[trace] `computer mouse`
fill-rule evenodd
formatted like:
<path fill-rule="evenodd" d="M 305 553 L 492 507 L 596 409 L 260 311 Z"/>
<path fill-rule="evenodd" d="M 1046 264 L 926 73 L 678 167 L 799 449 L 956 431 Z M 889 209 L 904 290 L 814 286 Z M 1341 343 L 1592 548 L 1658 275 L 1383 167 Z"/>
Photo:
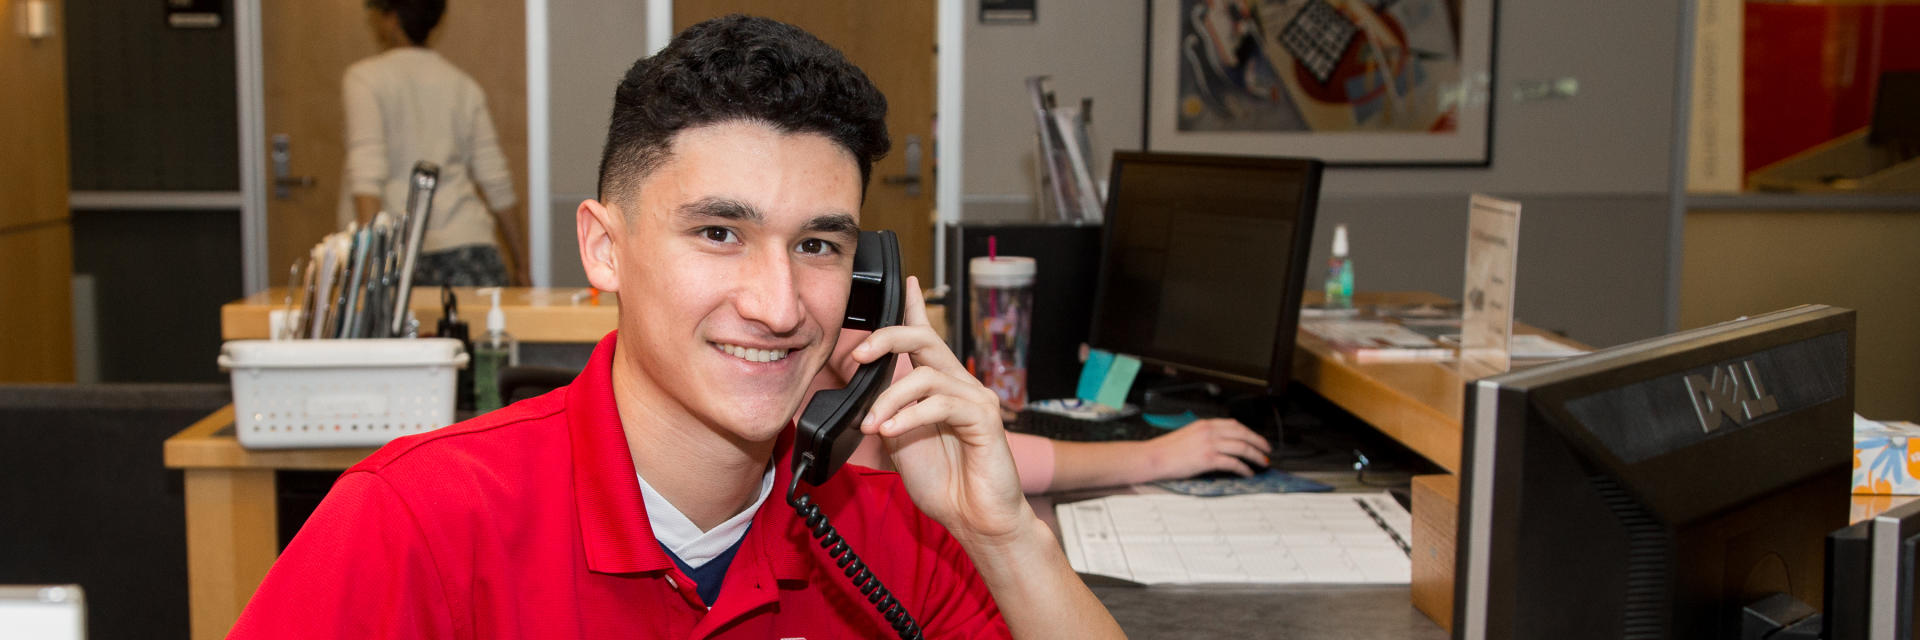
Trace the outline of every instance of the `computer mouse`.
<path fill-rule="evenodd" d="M 1192 478 L 1198 480 L 1212 480 L 1235 479 L 1244 478 L 1239 474 L 1233 471 L 1219 470 L 1202 473 Z M 1254 476 L 1258 476 L 1268 471 L 1269 467 L 1260 463 L 1244 461 L 1252 471 Z"/>

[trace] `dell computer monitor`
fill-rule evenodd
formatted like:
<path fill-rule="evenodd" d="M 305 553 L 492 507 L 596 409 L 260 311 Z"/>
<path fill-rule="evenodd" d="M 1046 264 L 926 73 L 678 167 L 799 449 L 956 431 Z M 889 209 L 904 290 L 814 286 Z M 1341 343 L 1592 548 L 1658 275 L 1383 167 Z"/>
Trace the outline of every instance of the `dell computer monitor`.
<path fill-rule="evenodd" d="M 1825 536 L 1847 524 L 1854 394 L 1854 313 L 1825 306 L 1804 306 L 1616 347 L 1467 384 L 1456 553 L 1455 638 L 1665 638 L 1699 640 L 1738 637 L 1742 607 L 1779 593 L 1816 608 L 1822 603 Z"/>
<path fill-rule="evenodd" d="M 1105 237 L 1089 346 L 1137 357 L 1146 364 L 1170 367 L 1184 375 L 1279 394 L 1287 385 L 1322 168 L 1316 160 L 1120 152 L 1115 154 L 1105 220 Z"/>

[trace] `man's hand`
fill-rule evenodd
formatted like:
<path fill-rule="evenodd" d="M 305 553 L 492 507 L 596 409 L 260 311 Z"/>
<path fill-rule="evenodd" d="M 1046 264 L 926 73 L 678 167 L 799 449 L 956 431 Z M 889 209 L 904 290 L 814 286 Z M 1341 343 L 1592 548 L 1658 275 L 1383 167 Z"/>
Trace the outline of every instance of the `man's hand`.
<path fill-rule="evenodd" d="M 998 397 L 975 380 L 930 327 L 917 279 L 907 279 L 904 325 L 879 329 L 851 353 L 854 360 L 863 364 L 905 353 L 915 368 L 877 398 L 861 431 L 880 437 L 917 508 L 947 529 L 967 552 L 1016 638 L 1123 638 L 1116 622 L 1073 571 L 1051 530 L 1036 517 L 1021 491 L 1002 424 Z"/>
<path fill-rule="evenodd" d="M 925 513 L 948 529 L 963 545 L 990 544 L 1009 539 L 1033 526 L 1041 526 L 1022 494 L 1001 421 L 998 396 L 975 380 L 930 327 L 917 279 L 909 278 L 906 284 L 906 305 L 902 325 L 879 329 L 850 354 L 856 362 L 865 364 L 893 354 L 906 354 L 915 368 L 877 398 L 861 428 L 864 433 L 879 436 L 913 501 Z"/>

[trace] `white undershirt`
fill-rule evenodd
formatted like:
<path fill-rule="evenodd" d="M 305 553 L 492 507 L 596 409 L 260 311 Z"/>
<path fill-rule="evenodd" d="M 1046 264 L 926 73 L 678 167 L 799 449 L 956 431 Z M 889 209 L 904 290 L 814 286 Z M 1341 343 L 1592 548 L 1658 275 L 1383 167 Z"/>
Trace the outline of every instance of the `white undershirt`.
<path fill-rule="evenodd" d="M 751 506 L 710 530 L 703 531 L 650 485 L 643 476 L 639 477 L 645 507 L 653 533 L 659 542 L 690 567 L 698 568 L 727 550 L 743 538 L 751 521 L 771 491 L 774 481 L 774 472 L 771 465 L 764 475 L 755 501 Z"/>

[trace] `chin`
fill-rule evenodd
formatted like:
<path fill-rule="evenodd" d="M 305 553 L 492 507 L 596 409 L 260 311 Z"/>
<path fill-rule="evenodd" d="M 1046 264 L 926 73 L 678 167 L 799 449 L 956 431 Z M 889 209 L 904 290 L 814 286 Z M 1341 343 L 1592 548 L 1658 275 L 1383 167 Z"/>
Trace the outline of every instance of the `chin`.
<path fill-rule="evenodd" d="M 798 411 L 799 399 L 786 399 L 758 398 L 750 401 L 737 402 L 725 407 L 714 422 L 737 438 L 751 442 L 770 442 L 779 436 L 791 423 Z"/>

